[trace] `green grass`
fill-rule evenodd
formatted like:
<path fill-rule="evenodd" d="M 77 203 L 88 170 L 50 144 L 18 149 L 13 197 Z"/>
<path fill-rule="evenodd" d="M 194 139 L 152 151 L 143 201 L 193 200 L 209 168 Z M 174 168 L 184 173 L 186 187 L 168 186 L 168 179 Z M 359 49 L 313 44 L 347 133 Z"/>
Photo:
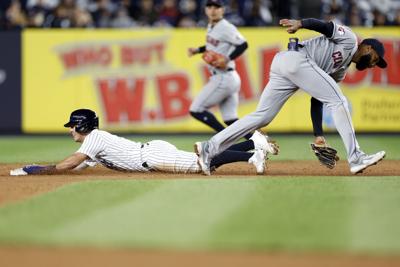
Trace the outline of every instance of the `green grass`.
<path fill-rule="evenodd" d="M 78 149 L 80 144 L 74 143 L 70 136 L 48 137 L 28 137 L 22 136 L 20 137 L 0 137 L 0 146 L 1 150 L 0 157 L 0 163 L 13 163 L 20 162 L 29 163 L 52 162 L 61 160 Z M 302 159 L 306 160 L 315 159 L 308 144 L 313 140 L 312 136 L 295 135 L 291 136 L 277 135 L 271 137 L 276 140 L 281 148 L 281 154 L 277 157 L 271 157 L 271 160 L 295 160 Z M 358 138 L 361 148 L 367 153 L 373 153 L 382 150 L 387 151 L 387 159 L 391 159 L 400 160 L 400 136 L 390 135 L 360 135 Z M 157 139 L 167 140 L 179 148 L 188 151 L 193 151 L 193 142 L 201 140 L 206 140 L 208 136 L 153 136 L 149 137 L 127 136 L 128 139 L 139 141 L 147 141 Z M 338 135 L 328 136 L 328 140 L 331 145 L 338 149 L 340 157 L 344 159 L 346 154 L 341 140 Z"/>
<path fill-rule="evenodd" d="M 139 180 L 108 180 L 80 182 L 62 187 L 52 192 L 34 197 L 25 201 L 0 207 L 0 244 L 72 246 L 129 247 L 142 248 L 233 250 L 327 251 L 355 253 L 390 254 L 400 255 L 400 176 L 382 177 L 280 177 L 268 178 L 252 177 L 225 179 L 205 179 L 199 176 L 199 179 Z M 76 151 L 79 146 L 68 137 L 0 137 L 0 163 L 24 162 L 28 163 L 55 162 Z M 274 136 L 281 146 L 281 154 L 271 160 L 315 159 L 309 148 L 310 136 L 278 136 Z M 368 153 L 386 149 L 388 159 L 400 160 L 399 136 L 367 136 L 361 135 L 358 139 L 363 150 Z M 193 142 L 206 137 L 172 136 L 153 136 L 149 139 L 161 139 L 169 141 L 182 149 L 191 151 Z M 336 136 L 328 136 L 329 142 L 338 149 L 341 156 L 345 159 L 342 141 Z M 129 136 L 129 139 L 148 142 L 149 138 Z"/>
<path fill-rule="evenodd" d="M 69 185 L 58 190 L 22 203 L 9 205 L 0 209 L 0 244 L 35 244 L 48 245 L 126 247 L 182 249 L 281 250 L 292 251 L 325 251 L 375 253 L 400 253 L 400 215 L 399 211 L 400 195 L 400 177 L 365 177 L 361 179 L 356 177 L 326 178 L 304 177 L 305 178 L 235 179 L 210 179 L 170 180 L 92 181 Z"/>

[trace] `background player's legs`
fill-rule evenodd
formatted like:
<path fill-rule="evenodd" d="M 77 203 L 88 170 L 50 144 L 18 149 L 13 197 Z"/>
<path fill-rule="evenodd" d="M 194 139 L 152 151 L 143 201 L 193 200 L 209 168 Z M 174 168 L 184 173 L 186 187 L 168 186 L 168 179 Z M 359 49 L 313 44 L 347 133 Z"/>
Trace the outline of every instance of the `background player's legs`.
<path fill-rule="evenodd" d="M 238 96 L 234 99 L 233 95 L 237 95 L 240 88 L 240 78 L 236 72 L 227 72 L 229 73 L 211 76 L 209 81 L 192 103 L 190 109 L 190 113 L 193 117 L 209 126 L 218 132 L 224 129 L 226 127 L 217 120 L 217 119 L 212 113 L 208 111 L 211 107 L 216 106 L 225 101 L 227 101 L 233 106 L 228 111 L 220 110 L 224 119 L 233 119 L 237 118 Z"/>
<path fill-rule="evenodd" d="M 251 132 L 270 123 L 290 96 L 296 91 L 297 87 L 292 83 L 286 79 L 275 74 L 271 73 L 270 81 L 264 90 L 259 101 L 256 111 L 240 119 L 222 131 L 213 136 L 208 143 L 208 154 L 210 158 L 218 154 L 226 149 L 230 146 L 237 140 L 246 134 Z"/>
<path fill-rule="evenodd" d="M 286 75 L 290 80 L 312 96 L 324 103 L 326 103 L 328 108 L 331 109 L 335 125 L 343 141 L 346 148 L 349 162 L 357 162 L 358 160 L 364 154 L 360 149 L 355 134 L 350 113 L 348 109 L 348 105 L 347 101 L 336 82 L 326 73 L 322 70 L 314 63 L 306 59 L 305 56 L 300 53 L 292 52 L 290 56 L 288 52 L 284 61 L 288 62 L 293 61 L 293 56 L 300 58 L 301 63 L 295 72 L 287 72 Z"/>
<path fill-rule="evenodd" d="M 206 110 L 203 110 L 205 111 L 199 112 L 190 111 L 191 116 L 209 126 L 217 132 L 221 131 L 225 128 L 217 119 L 212 113 Z"/>

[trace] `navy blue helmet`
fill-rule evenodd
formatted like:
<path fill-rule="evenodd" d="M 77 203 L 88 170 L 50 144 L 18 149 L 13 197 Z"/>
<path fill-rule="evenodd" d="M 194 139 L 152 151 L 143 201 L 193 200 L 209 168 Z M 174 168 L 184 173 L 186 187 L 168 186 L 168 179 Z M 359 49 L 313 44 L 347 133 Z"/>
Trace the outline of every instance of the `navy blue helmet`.
<path fill-rule="evenodd" d="M 98 118 L 95 112 L 89 109 L 80 109 L 73 111 L 70 116 L 70 120 L 65 125 L 64 123 L 64 127 L 75 127 L 76 132 L 85 134 L 90 132 L 94 129 L 98 129 L 98 127 L 99 123 Z"/>

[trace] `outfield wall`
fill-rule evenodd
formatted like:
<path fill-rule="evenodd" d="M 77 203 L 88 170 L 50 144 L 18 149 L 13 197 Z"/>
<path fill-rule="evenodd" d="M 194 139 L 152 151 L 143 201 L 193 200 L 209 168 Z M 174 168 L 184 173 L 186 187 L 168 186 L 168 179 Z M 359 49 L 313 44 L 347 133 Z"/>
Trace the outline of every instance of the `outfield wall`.
<path fill-rule="evenodd" d="M 188 114 L 190 104 L 207 80 L 208 74 L 200 56 L 187 57 L 186 48 L 205 44 L 205 29 L 195 29 L 85 30 L 31 30 L 22 31 L 22 122 L 22 132 L 27 133 L 52 133 L 65 132 L 62 126 L 73 109 L 84 107 L 96 110 L 100 117 L 101 127 L 117 132 L 210 132 L 208 128 L 191 118 Z M 400 132 L 400 32 L 398 28 L 382 28 L 366 29 L 354 29 L 360 38 L 373 37 L 381 39 L 385 46 L 389 67 L 385 70 L 375 69 L 356 73 L 352 66 L 345 80 L 341 86 L 350 103 L 353 120 L 356 130 L 367 132 Z M 241 117 L 253 111 L 257 104 L 260 94 L 268 80 L 269 67 L 275 53 L 285 48 L 289 35 L 280 28 L 240 29 L 249 42 L 249 48 L 244 55 L 237 60 L 237 68 L 242 79 L 241 103 L 239 113 Z M 291 98 L 268 128 L 269 131 L 290 132 L 311 132 L 311 121 L 309 115 L 310 97 L 300 90 Z M 328 130 L 334 128 L 330 114 L 327 110 L 324 115 L 324 127 Z M 310 31 L 302 31 L 297 35 L 302 40 L 316 35 Z M 218 109 L 213 110 L 219 115 Z"/>

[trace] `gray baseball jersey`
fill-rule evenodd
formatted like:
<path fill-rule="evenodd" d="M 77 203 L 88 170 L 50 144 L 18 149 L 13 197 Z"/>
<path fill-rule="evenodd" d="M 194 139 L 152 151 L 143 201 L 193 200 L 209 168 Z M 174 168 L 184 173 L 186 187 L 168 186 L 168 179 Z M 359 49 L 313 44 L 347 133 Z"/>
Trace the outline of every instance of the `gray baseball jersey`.
<path fill-rule="evenodd" d="M 145 143 L 134 142 L 125 138 L 114 135 L 105 131 L 95 129 L 86 136 L 81 146 L 77 152 L 87 155 L 91 159 L 84 162 L 89 166 L 93 166 L 93 162 L 99 163 L 108 168 L 121 171 L 146 172 L 150 170 L 179 173 L 198 173 L 200 169 L 197 163 L 198 156 L 194 153 L 178 150 L 175 146 L 165 141 L 160 140 L 156 140 Z"/>
<path fill-rule="evenodd" d="M 237 109 L 239 102 L 239 94 L 241 83 L 240 78 L 235 69 L 235 61 L 229 61 L 225 70 L 221 70 L 210 65 L 208 66 L 211 76 L 207 84 L 202 89 L 200 93 L 193 102 L 190 108 L 190 112 L 202 112 L 218 104 L 224 121 L 230 121 L 238 118 Z M 214 26 L 208 25 L 206 41 L 206 50 L 210 50 L 226 56 L 227 58 L 235 48 L 235 47 L 245 42 L 245 38 L 241 35 L 235 26 L 223 18 L 217 23 Z"/>
<path fill-rule="evenodd" d="M 312 59 L 321 69 L 334 78 L 337 83 L 344 79 L 345 74 L 353 56 L 357 49 L 357 38 L 353 32 L 348 27 L 340 25 L 334 24 L 333 35 L 329 38 L 323 35 L 307 40 L 303 42 L 304 48 L 302 51 L 306 53 L 308 57 Z"/>
<path fill-rule="evenodd" d="M 289 97 L 301 88 L 312 96 L 325 104 L 332 112 L 335 125 L 345 145 L 348 156 L 349 164 L 355 163 L 364 154 L 360 149 L 355 134 L 347 101 L 334 79 L 331 75 L 343 79 L 344 73 L 349 65 L 353 56 L 357 49 L 357 41 L 356 37 L 349 28 L 335 24 L 333 34 L 330 38 L 322 36 L 303 42 L 304 46 L 298 51 L 283 51 L 276 54 L 271 65 L 270 74 L 270 80 L 263 92 L 257 107 L 256 111 L 244 117 L 215 135 L 208 141 L 209 149 L 209 154 L 211 158 L 227 148 L 241 137 L 250 132 L 269 124 L 280 110 Z"/>

